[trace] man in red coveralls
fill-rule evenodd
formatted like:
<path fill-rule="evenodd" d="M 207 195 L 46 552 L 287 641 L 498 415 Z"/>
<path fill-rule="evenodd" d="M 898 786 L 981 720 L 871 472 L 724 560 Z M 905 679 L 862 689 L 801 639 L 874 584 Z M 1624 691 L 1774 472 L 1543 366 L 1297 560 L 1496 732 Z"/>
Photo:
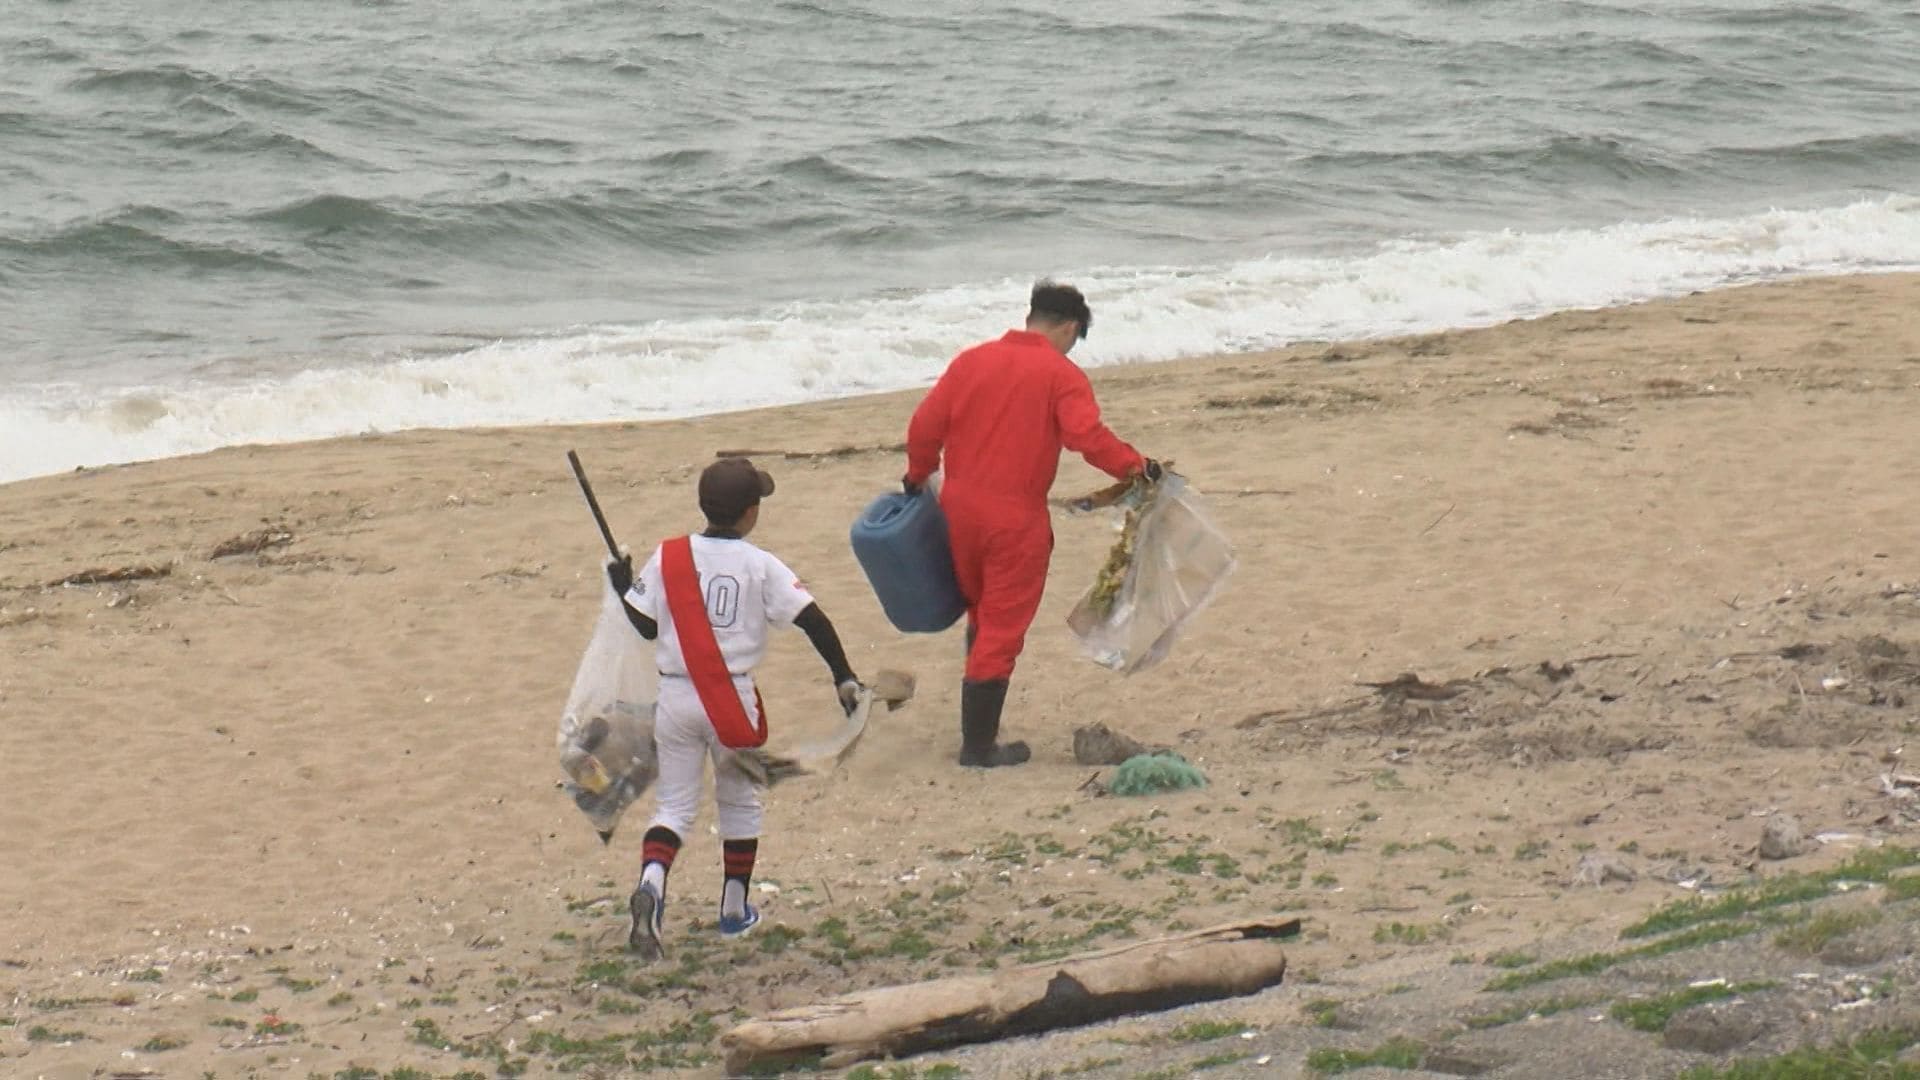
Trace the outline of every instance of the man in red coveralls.
<path fill-rule="evenodd" d="M 1047 500 L 1063 448 L 1080 453 L 1090 464 L 1121 480 L 1143 472 L 1156 480 L 1161 469 L 1105 427 L 1087 375 L 1065 355 L 1088 331 L 1092 315 L 1082 294 L 1071 286 L 1042 281 L 1033 290 L 1025 328 L 965 350 L 956 357 L 914 413 L 908 430 L 905 490 L 914 494 L 944 464 L 940 501 L 947 520 L 956 576 L 968 605 L 967 652 L 961 704 L 962 766 L 987 767 L 1024 764 L 1031 755 L 1025 742 L 997 743 L 998 731 L 1010 677 L 1043 593 L 1054 539 Z"/>

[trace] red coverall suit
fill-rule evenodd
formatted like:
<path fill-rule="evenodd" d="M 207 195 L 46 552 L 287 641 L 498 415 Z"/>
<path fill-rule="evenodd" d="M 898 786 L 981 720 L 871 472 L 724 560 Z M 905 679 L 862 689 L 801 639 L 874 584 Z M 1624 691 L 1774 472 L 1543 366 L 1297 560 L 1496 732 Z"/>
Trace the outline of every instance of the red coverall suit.
<path fill-rule="evenodd" d="M 1047 499 L 1063 448 L 1080 453 L 1089 463 L 1120 480 L 1144 469 L 1144 457 L 1105 426 L 1086 374 L 1039 333 L 1019 330 L 959 353 L 916 410 L 909 425 L 907 483 L 923 485 L 945 458 L 941 502 L 947 520 L 957 581 L 969 605 L 969 632 L 973 637 L 964 676 L 975 682 L 1009 678 L 1043 594 L 1053 542 Z"/>

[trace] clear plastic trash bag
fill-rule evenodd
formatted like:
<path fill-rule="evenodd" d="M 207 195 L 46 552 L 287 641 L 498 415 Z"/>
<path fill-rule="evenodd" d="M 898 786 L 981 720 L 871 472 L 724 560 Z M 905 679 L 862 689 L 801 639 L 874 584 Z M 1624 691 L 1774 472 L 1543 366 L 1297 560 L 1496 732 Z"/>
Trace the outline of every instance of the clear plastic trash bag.
<path fill-rule="evenodd" d="M 557 746 L 564 774 L 563 789 L 587 817 L 604 842 L 611 839 L 621 815 L 652 783 L 659 772 L 654 741 L 654 714 L 658 683 L 652 646 L 637 633 L 622 609 L 622 601 L 607 584 L 594 633 L 582 658 L 558 730 Z"/>
<path fill-rule="evenodd" d="M 1190 619 L 1211 601 L 1237 563 L 1231 543 L 1210 518 L 1203 499 L 1178 475 L 1168 471 L 1158 483 L 1139 482 L 1119 505 L 1128 508 L 1121 535 L 1097 578 L 1069 615 L 1068 624 L 1085 654 L 1104 667 L 1129 675 L 1163 661 Z"/>

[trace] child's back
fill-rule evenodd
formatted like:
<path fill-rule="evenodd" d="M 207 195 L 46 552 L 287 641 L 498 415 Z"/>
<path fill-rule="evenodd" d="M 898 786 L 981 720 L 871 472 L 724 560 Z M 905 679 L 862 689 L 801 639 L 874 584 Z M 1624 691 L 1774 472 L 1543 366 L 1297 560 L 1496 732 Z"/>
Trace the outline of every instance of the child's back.
<path fill-rule="evenodd" d="M 852 708 L 860 688 L 833 627 L 798 577 L 781 560 L 744 539 L 758 522 L 760 500 L 774 492 L 773 479 L 742 457 L 713 462 L 702 474 L 698 495 L 709 526 L 702 534 L 663 541 L 636 577 L 626 559 L 609 565 L 609 576 L 639 634 L 656 642 L 655 662 L 662 677 L 654 729 L 659 764 L 655 817 L 643 840 L 643 875 L 632 896 L 630 946 L 650 958 L 661 955 L 666 878 L 683 840 L 696 818 L 705 762 L 711 758 L 725 869 L 718 929 L 728 937 L 748 932 L 760 916 L 746 898 L 763 819 L 762 790 L 735 756 L 735 750 L 765 742 L 767 713 L 751 674 L 765 656 L 770 629 L 797 626 L 805 632 L 830 669 L 842 707 Z"/>

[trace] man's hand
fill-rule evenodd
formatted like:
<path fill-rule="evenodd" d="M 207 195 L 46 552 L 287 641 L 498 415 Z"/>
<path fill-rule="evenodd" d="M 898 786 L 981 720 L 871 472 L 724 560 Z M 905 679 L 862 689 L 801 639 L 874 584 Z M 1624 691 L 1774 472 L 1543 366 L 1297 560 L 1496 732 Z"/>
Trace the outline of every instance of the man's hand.
<path fill-rule="evenodd" d="M 1161 462 L 1151 458 L 1145 458 L 1142 473 L 1148 481 L 1157 483 L 1163 478 L 1165 470 Z"/>
<path fill-rule="evenodd" d="M 836 692 L 841 705 L 846 715 L 851 716 L 860 703 L 860 695 L 864 688 L 856 679 L 848 679 L 837 684 Z"/>
<path fill-rule="evenodd" d="M 903 477 L 901 484 L 903 493 L 909 496 L 918 496 L 923 489 L 923 485 L 916 483 L 909 479 Z"/>
<path fill-rule="evenodd" d="M 617 597 L 624 598 L 633 585 L 634 575 L 631 556 L 624 554 L 619 559 L 610 561 L 607 565 L 607 575 Z"/>

